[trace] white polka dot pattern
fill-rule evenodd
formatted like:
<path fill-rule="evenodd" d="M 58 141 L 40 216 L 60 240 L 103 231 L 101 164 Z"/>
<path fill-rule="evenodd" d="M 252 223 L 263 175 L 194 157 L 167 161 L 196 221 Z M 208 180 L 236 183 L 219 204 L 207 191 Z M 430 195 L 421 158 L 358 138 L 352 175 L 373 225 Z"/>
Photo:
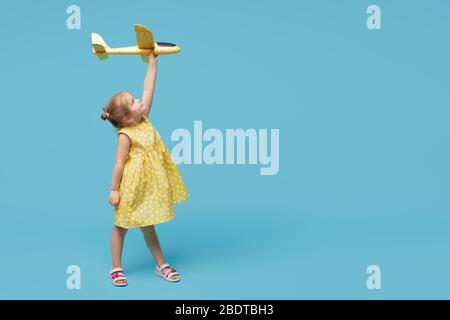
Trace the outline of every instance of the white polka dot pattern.
<path fill-rule="evenodd" d="M 146 116 L 143 116 L 143 121 L 137 125 L 120 129 L 117 134 L 123 133 L 130 137 L 132 143 L 123 173 L 119 191 L 120 195 L 120 200 L 114 211 L 114 221 L 116 225 L 127 229 L 167 222 L 175 217 L 174 205 L 188 198 L 188 193 L 178 168 L 175 163 L 169 150 L 164 143 L 159 133 L 153 126 Z"/>

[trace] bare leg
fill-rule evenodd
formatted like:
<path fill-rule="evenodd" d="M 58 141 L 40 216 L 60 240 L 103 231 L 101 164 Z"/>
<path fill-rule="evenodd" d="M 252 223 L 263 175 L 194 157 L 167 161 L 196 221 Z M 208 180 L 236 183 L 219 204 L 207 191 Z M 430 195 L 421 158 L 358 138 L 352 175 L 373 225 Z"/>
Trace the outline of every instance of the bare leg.
<path fill-rule="evenodd" d="M 122 268 L 122 262 L 121 262 L 123 246 L 126 233 L 127 233 L 127 229 L 122 228 L 117 226 L 114 226 L 112 233 L 111 240 L 111 246 L 112 264 L 112 268 Z"/>
<path fill-rule="evenodd" d="M 143 227 L 140 228 L 144 236 L 145 241 L 153 256 L 157 265 L 159 266 L 165 263 L 165 262 L 158 237 L 156 233 L 156 231 L 153 225 L 149 226 Z M 162 271 L 164 275 L 170 270 L 167 267 L 160 271 Z M 177 275 L 172 275 L 171 278 L 175 280 L 180 276 Z"/>

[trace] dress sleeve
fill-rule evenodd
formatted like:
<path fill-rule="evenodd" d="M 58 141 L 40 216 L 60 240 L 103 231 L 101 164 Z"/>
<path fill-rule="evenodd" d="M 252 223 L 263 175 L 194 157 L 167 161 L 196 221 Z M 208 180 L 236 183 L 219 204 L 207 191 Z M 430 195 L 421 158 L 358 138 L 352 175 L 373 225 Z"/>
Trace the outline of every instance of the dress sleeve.
<path fill-rule="evenodd" d="M 132 142 L 133 140 L 133 138 L 130 130 L 127 130 L 127 128 L 123 128 L 118 131 L 118 136 L 122 133 L 127 135 L 130 139 Z"/>

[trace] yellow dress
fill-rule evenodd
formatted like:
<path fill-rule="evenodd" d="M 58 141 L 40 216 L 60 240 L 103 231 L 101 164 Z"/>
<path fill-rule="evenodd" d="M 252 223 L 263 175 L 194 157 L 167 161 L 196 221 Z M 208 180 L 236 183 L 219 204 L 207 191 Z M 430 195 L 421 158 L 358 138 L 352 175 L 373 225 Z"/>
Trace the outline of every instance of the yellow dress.
<path fill-rule="evenodd" d="M 114 210 L 114 224 L 127 229 L 146 226 L 166 222 L 175 217 L 174 205 L 188 198 L 188 193 L 180 174 L 179 170 L 174 161 L 170 152 L 164 143 L 160 135 L 145 115 L 142 121 L 137 125 L 120 129 L 117 134 L 124 133 L 131 139 L 132 143 L 124 168 L 119 190 L 120 197 L 119 203 Z"/>

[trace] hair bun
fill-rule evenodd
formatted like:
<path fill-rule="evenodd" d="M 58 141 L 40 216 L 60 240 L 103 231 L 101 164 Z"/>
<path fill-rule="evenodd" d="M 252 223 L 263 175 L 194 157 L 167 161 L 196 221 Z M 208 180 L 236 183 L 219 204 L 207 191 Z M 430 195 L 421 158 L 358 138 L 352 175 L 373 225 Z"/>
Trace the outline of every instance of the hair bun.
<path fill-rule="evenodd" d="M 109 119 L 109 113 L 105 112 L 101 115 L 102 120 L 103 119 L 104 120 Z"/>

